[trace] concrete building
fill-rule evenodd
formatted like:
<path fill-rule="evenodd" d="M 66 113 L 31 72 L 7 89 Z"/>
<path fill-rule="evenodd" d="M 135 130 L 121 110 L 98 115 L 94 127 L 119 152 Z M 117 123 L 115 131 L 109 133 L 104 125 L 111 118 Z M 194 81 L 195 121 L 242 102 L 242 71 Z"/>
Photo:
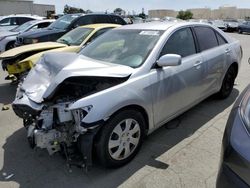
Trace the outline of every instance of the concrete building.
<path fill-rule="evenodd" d="M 228 19 L 226 18 L 241 19 L 250 18 L 250 7 L 249 9 L 245 8 L 244 9 L 240 8 L 240 9 L 234 6 L 223 6 L 213 10 L 209 8 L 203 8 L 189 9 L 193 14 L 193 18 L 196 19 Z M 167 16 L 171 17 L 175 17 L 178 15 L 178 11 L 173 10 L 161 9 L 159 10 L 149 10 L 148 13 L 150 18 L 155 17 L 157 17 L 162 18 Z"/>
<path fill-rule="evenodd" d="M 149 18 L 153 18 L 157 17 L 157 18 L 172 17 L 176 17 L 178 13 L 178 11 L 165 9 L 162 9 L 158 10 L 149 10 L 148 12 Z"/>
<path fill-rule="evenodd" d="M 193 18 L 196 19 L 207 19 L 211 17 L 211 9 L 207 8 L 198 8 L 194 9 L 187 9 L 193 13 Z"/>
<path fill-rule="evenodd" d="M 0 0 L 0 16 L 14 14 L 35 14 L 41 16 L 47 16 L 47 12 L 50 11 L 54 11 L 55 13 L 55 7 L 54 5 L 50 5 L 34 4 L 33 0 Z"/>

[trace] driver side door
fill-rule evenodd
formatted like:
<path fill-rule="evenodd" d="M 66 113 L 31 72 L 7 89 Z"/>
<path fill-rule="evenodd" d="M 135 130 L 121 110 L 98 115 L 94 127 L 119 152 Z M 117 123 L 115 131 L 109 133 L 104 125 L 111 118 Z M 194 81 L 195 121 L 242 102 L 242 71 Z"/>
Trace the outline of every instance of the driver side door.
<path fill-rule="evenodd" d="M 158 127 L 165 123 L 170 119 L 183 112 L 190 107 L 195 104 L 202 98 L 202 85 L 204 82 L 206 71 L 206 66 L 203 61 L 201 55 L 197 52 L 196 45 L 191 28 L 187 27 L 178 30 L 173 33 L 169 38 L 165 44 L 161 52 L 159 57 L 160 57 L 166 54 L 179 54 L 182 58 L 182 64 L 178 66 L 168 67 L 161 67 L 155 68 L 151 70 L 152 82 L 153 109 L 154 115 L 154 124 Z"/>

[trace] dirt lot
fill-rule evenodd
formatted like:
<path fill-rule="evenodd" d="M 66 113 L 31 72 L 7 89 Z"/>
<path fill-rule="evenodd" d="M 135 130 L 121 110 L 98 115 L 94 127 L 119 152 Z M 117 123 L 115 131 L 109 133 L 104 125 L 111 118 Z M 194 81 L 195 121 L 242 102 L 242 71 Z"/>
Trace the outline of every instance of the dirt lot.
<path fill-rule="evenodd" d="M 229 34 L 241 41 L 244 55 L 241 68 L 232 95 L 227 100 L 221 101 L 210 98 L 201 103 L 197 106 L 184 114 L 176 120 L 170 124 L 171 129 L 166 126 L 161 128 L 147 138 L 138 156 L 130 164 L 118 169 L 108 170 L 96 165 L 87 173 L 80 169 L 74 167 L 70 173 L 62 156 L 57 155 L 53 156 L 49 156 L 47 151 L 33 150 L 29 148 L 26 138 L 26 132 L 22 125 L 22 121 L 14 115 L 12 109 L 5 111 L 0 111 L 0 188 L 11 187 L 11 188 L 20 187 L 24 188 L 57 187 L 100 187 L 104 188 L 121 187 L 168 187 L 172 188 L 177 187 L 199 188 L 206 187 L 215 187 L 215 183 L 220 156 L 221 141 L 224 129 L 231 107 L 241 91 L 250 83 L 250 67 L 247 61 L 250 55 L 250 35 Z M 3 104 L 10 104 L 14 97 L 16 87 L 3 80 L 6 74 L 0 71 L 0 106 L 2 109 Z M 180 125 L 176 128 L 174 128 L 176 124 Z"/>

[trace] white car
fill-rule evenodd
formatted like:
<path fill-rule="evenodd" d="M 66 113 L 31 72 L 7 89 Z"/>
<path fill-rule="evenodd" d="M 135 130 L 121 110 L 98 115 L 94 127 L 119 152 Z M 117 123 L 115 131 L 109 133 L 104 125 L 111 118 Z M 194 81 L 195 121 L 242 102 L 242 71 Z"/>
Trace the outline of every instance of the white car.
<path fill-rule="evenodd" d="M 21 14 L 16 14 L 18 15 L 14 15 L 4 16 L 0 18 L 0 32 L 3 31 L 14 29 L 16 27 L 23 24 L 23 23 L 33 20 L 40 20 L 44 19 L 44 17 L 36 16 L 38 15 Z"/>
<path fill-rule="evenodd" d="M 21 33 L 27 32 L 28 31 L 32 31 L 37 29 L 44 28 L 48 27 L 51 23 L 55 21 L 55 20 L 50 19 L 52 20 L 35 20 L 29 21 L 9 31 L 4 31 L 0 32 L 0 53 L 8 50 L 14 47 L 15 42 L 16 40 L 16 36 Z"/>

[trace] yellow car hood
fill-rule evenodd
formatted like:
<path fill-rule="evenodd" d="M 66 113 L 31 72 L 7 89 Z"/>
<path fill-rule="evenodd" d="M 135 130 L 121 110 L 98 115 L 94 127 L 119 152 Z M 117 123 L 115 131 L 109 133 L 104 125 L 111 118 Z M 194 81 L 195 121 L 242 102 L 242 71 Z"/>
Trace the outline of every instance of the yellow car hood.
<path fill-rule="evenodd" d="M 20 47 L 14 48 L 5 52 L 4 51 L 1 55 L 0 53 L 0 59 L 5 59 L 14 57 L 20 55 L 24 53 L 30 52 L 41 51 L 52 49 L 66 47 L 68 46 L 65 44 L 54 42 L 42 42 L 44 43 L 39 43 L 35 44 L 25 45 Z"/>
<path fill-rule="evenodd" d="M 44 53 L 51 52 L 74 52 L 76 53 L 80 51 L 81 49 L 81 47 L 79 46 L 68 46 L 60 48 L 59 48 L 48 50 L 38 53 L 35 54 L 31 56 L 26 58 L 27 59 L 24 59 L 18 63 L 27 62 L 32 62 L 34 65 L 38 60 Z"/>

